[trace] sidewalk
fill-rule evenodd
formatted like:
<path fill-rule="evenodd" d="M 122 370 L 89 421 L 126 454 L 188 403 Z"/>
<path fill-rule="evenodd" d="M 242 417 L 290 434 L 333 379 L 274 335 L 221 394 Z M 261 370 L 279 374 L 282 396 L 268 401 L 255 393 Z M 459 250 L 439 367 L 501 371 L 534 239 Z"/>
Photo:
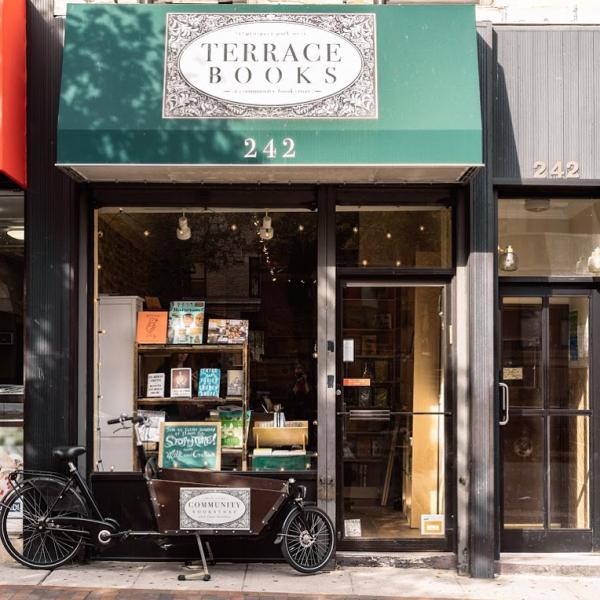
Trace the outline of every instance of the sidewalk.
<path fill-rule="evenodd" d="M 211 567 L 212 580 L 208 582 L 198 581 L 178 581 L 177 576 L 182 572 L 180 563 L 100 562 L 64 567 L 53 572 L 29 570 L 7 560 L 0 563 L 0 586 L 34 586 L 35 594 L 27 595 L 24 587 L 19 594 L 13 595 L 14 588 L 0 588 L 0 600 L 53 597 L 62 599 L 108 598 L 182 599 L 191 596 L 172 592 L 194 591 L 196 600 L 210 596 L 209 592 L 231 592 L 230 598 L 284 598 L 289 595 L 294 598 L 368 598 L 455 599 L 480 600 L 590 600 L 597 597 L 600 586 L 600 576 L 575 577 L 522 574 L 508 574 L 499 576 L 493 580 L 478 580 L 458 576 L 454 571 L 429 569 L 401 569 L 390 567 L 347 567 L 311 576 L 298 574 L 285 564 L 220 564 Z M 147 594 L 120 595 L 105 588 L 147 590 Z M 67 595 L 51 588 L 70 588 L 75 595 Z M 88 596 L 89 588 L 98 589 L 94 595 Z M 172 594 L 158 593 L 167 590 Z"/>

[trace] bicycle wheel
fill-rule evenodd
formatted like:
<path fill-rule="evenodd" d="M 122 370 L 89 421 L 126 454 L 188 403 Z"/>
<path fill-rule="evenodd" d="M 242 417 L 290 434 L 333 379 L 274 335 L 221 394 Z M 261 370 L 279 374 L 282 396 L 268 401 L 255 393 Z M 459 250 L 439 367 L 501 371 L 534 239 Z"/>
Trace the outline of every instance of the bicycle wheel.
<path fill-rule="evenodd" d="M 308 506 L 301 510 L 296 508 L 289 513 L 282 526 L 282 550 L 284 558 L 296 570 L 303 573 L 315 573 L 324 567 L 331 558 L 334 548 L 334 528 L 332 522 L 325 512 L 316 507 Z"/>
<path fill-rule="evenodd" d="M 4 499 L 0 511 L 0 540 L 10 556 L 27 567 L 43 569 L 54 569 L 70 561 L 75 557 L 82 546 L 86 531 L 70 525 L 48 524 L 46 519 L 60 517 L 86 517 L 88 512 L 84 500 L 73 490 L 68 490 L 63 494 L 63 482 L 49 478 L 34 478 L 26 481 Z"/>

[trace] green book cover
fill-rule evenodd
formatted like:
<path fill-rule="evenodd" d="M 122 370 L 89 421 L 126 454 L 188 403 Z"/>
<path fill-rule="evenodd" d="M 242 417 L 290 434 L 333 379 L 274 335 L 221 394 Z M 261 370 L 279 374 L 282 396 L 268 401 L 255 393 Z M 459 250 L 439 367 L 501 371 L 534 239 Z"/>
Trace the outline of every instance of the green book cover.
<path fill-rule="evenodd" d="M 242 411 L 236 411 L 220 412 L 219 419 L 221 423 L 221 440 L 222 448 L 242 448 L 243 444 L 243 424 Z M 251 411 L 247 411 L 246 421 L 247 429 L 251 418 Z"/>

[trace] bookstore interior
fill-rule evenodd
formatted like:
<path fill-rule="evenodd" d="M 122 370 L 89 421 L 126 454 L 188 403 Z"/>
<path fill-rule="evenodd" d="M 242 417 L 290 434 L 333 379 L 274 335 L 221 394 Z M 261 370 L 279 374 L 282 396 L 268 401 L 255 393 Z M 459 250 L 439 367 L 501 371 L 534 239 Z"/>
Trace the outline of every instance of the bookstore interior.
<path fill-rule="evenodd" d="M 95 212 L 95 268 L 97 336 L 95 347 L 95 415 L 94 464 L 96 471 L 136 470 L 132 431 L 105 424 L 109 418 L 135 411 L 148 417 L 141 431 L 148 454 L 155 456 L 159 467 L 280 473 L 317 472 L 317 441 L 318 277 L 318 212 L 304 209 L 154 209 L 104 207 Z M 343 276 L 351 272 L 394 268 L 452 270 L 452 211 L 449 201 L 433 205 L 338 207 L 335 217 L 337 280 L 337 375 L 336 418 L 339 509 L 344 538 L 410 539 L 445 536 L 447 435 L 449 420 L 445 319 L 448 292 L 444 279 L 378 280 Z"/>

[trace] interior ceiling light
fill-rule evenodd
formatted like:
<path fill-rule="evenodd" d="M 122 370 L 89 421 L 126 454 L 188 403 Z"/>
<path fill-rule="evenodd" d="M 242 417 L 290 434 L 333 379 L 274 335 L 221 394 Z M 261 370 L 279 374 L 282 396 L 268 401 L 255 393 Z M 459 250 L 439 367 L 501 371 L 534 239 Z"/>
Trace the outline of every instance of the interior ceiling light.
<path fill-rule="evenodd" d="M 542 212 L 548 210 L 550 207 L 550 199 L 546 198 L 531 198 L 525 200 L 525 210 L 532 212 Z"/>
<path fill-rule="evenodd" d="M 16 226 L 18 227 L 12 227 L 8 228 L 6 232 L 8 236 L 12 238 L 17 240 L 22 241 L 25 239 L 25 234 L 24 227 L 20 226 Z"/>
<path fill-rule="evenodd" d="M 509 245 L 504 249 L 499 247 L 499 266 L 500 270 L 509 272 L 518 270 L 519 263 L 519 259 L 517 253 L 513 249 L 511 245 Z"/>
<path fill-rule="evenodd" d="M 600 273 L 600 247 L 596 247 L 591 254 L 588 259 L 587 266 L 588 264 L 588 270 L 593 273 Z"/>
<path fill-rule="evenodd" d="M 178 227 L 176 231 L 176 235 L 178 240 L 185 241 L 191 239 L 191 230 L 188 224 L 188 221 L 184 212 L 181 217 L 179 217 L 178 223 Z"/>
<path fill-rule="evenodd" d="M 268 212 L 266 212 L 261 226 L 259 231 L 259 235 L 262 240 L 268 241 L 273 239 L 274 234 L 274 230 L 272 226 L 272 221 L 270 216 L 269 218 Z"/>

